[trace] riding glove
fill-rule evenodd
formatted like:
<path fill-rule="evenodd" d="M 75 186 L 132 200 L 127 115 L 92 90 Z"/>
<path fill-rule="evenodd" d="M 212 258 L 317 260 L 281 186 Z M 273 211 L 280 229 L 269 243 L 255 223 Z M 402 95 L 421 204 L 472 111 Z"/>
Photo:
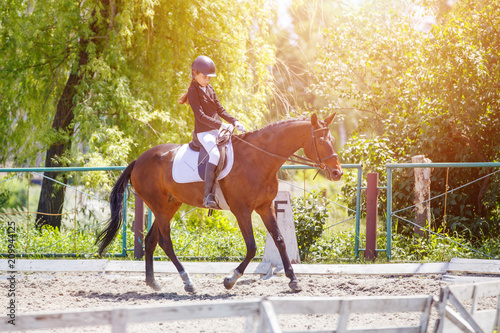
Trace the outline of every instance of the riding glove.
<path fill-rule="evenodd" d="M 233 132 L 233 125 L 224 123 L 222 123 L 221 126 L 221 128 L 230 131 L 228 132 Z"/>
<path fill-rule="evenodd" d="M 234 124 L 235 128 L 239 131 L 244 132 L 246 132 L 246 130 L 244 126 L 238 121 L 237 120 Z"/>

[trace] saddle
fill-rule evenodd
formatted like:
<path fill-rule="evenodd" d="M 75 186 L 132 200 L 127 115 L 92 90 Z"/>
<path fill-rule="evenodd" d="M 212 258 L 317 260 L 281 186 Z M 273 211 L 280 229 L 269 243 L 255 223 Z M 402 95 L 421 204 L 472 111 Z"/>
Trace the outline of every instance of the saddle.
<path fill-rule="evenodd" d="M 205 169 L 209 159 L 209 154 L 203 146 L 199 141 L 197 137 L 195 131 L 192 134 L 192 141 L 188 144 L 189 148 L 195 151 L 199 152 L 198 163 L 198 173 L 201 179 L 205 181 Z M 216 143 L 220 153 L 220 157 L 215 173 L 215 178 L 216 180 L 220 173 L 226 166 L 227 164 L 226 152 L 227 144 L 231 138 L 231 132 L 224 129 L 219 134 L 217 138 Z"/>

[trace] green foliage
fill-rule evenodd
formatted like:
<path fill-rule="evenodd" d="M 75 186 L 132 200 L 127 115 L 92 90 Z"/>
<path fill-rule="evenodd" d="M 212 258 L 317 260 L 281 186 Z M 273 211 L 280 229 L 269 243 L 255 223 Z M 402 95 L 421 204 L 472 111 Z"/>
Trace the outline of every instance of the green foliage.
<path fill-rule="evenodd" d="M 353 135 L 345 145 L 342 152 L 342 158 L 344 163 L 350 163 L 354 164 L 361 163 L 363 166 L 363 180 L 366 180 L 368 173 L 378 173 L 378 182 L 381 185 L 387 182 L 387 178 L 385 166 L 389 163 L 396 163 L 394 152 L 390 149 L 390 141 L 388 137 L 384 136 L 380 136 L 373 139 L 370 139 L 362 135 Z M 346 180 L 342 188 L 343 197 L 347 198 L 349 207 L 354 210 L 349 212 L 354 215 L 357 195 L 357 173 L 353 170 L 348 170 L 344 176 Z M 366 215 L 366 193 L 362 190 L 361 207 L 361 214 Z M 379 206 L 384 210 L 386 200 L 385 196 L 379 196 Z M 366 182 L 361 185 L 366 187 Z"/>
<path fill-rule="evenodd" d="M 215 216 L 208 218 L 192 212 L 181 220 L 178 213 L 173 221 L 172 238 L 176 254 L 185 259 L 204 258 L 208 260 L 235 259 L 240 260 L 246 253 L 245 245 L 239 229 L 221 212 L 214 212 Z M 61 230 L 46 226 L 39 230 L 26 227 L 25 214 L 20 218 L 1 219 L 0 228 L 0 236 L 7 240 L 7 220 L 15 220 L 17 232 L 15 247 L 17 253 L 27 253 L 35 256 L 45 254 L 64 254 L 75 253 L 79 256 L 92 259 L 96 254 L 95 237 L 101 227 L 97 222 L 86 227 L 78 225 L 76 232 L 67 228 Z M 392 235 L 392 260 L 397 261 L 446 261 L 454 257 L 469 258 L 484 258 L 483 253 L 494 258 L 500 258 L 500 245 L 498 239 L 486 238 L 481 243 L 473 244 L 464 237 L 455 232 L 452 237 L 453 242 L 432 234 L 428 238 L 416 237 L 402 233 Z M 307 235 L 317 235 L 312 237 L 302 262 L 307 263 L 322 262 L 335 263 L 352 261 L 355 257 L 354 250 L 355 234 L 353 229 L 340 232 L 324 232 L 324 226 L 316 222 L 324 218 L 322 214 L 317 214 L 315 222 L 310 216 L 315 214 L 311 200 L 303 221 L 311 221 L 305 224 Z M 262 256 L 265 244 L 266 232 L 259 228 L 254 228 L 258 251 L 257 257 Z M 108 251 L 108 254 L 122 254 L 122 232 L 121 229 Z M 377 248 L 382 249 L 386 247 L 386 232 L 379 229 Z M 130 224 L 127 228 L 127 247 L 132 248 L 134 241 L 133 231 Z M 158 246 L 154 256 L 165 258 L 163 250 Z M 7 253 L 7 242 L 0 244 L 0 253 Z M 385 261 L 385 252 L 380 252 L 378 261 Z M 364 247 L 365 234 L 361 234 L 360 248 Z M 459 244 L 475 249 L 475 252 Z M 361 252 L 360 261 L 364 260 Z M 131 258 L 130 250 L 127 258 Z M 320 201 L 318 195 L 316 201 Z"/>
<path fill-rule="evenodd" d="M 88 258 L 93 257 L 96 250 L 94 243 L 95 241 L 95 228 L 92 230 L 86 230 L 74 232 L 73 230 L 61 231 L 57 228 L 46 226 L 38 230 L 34 228 L 26 228 L 26 225 L 22 223 L 16 223 L 16 233 L 15 252 L 29 254 L 33 256 L 51 253 L 52 254 L 68 254 L 73 253 L 79 256 Z M 7 232 L 6 223 L 2 221 L 0 229 L 1 236 L 7 239 L 6 232 Z M 4 242 L 0 248 L 0 253 L 7 253 L 7 243 Z M 121 253 L 121 249 L 112 248 L 108 253 Z M 133 242 L 133 236 L 130 241 Z"/>
<path fill-rule="evenodd" d="M 43 156 L 47 147 L 62 140 L 71 140 L 73 149 L 58 158 L 67 165 L 90 166 L 123 165 L 137 158 L 140 153 L 154 145 L 166 142 L 179 143 L 186 142 L 191 134 L 194 122 L 189 105 L 178 105 L 177 99 L 190 83 L 190 64 L 197 55 L 204 54 L 213 58 L 217 67 L 217 77 L 212 82 L 222 103 L 229 112 L 246 124 L 258 125 L 267 109 L 271 78 L 268 68 L 273 65 L 275 49 L 270 45 L 269 28 L 274 9 L 267 1 L 261 0 L 239 2 L 160 0 L 116 1 L 88 0 L 33 1 L 13 0 L 0 3 L 0 139 L 0 164 L 12 159 L 15 165 L 23 164 L 34 165 L 37 156 Z M 75 95 L 69 98 L 75 102 L 74 119 L 70 127 L 56 132 L 51 127 L 58 103 L 70 73 L 77 73 L 81 81 L 77 84 Z M 91 185 L 110 182 L 105 173 L 86 180 Z M 82 58 L 88 57 L 88 62 L 80 64 Z"/>
<path fill-rule="evenodd" d="M 23 181 L 16 177 L 16 178 L 6 181 L 0 182 L 0 211 L 11 208 L 18 208 L 26 206 L 26 187 L 27 183 Z"/>
<path fill-rule="evenodd" d="M 182 213 L 178 212 L 174 218 L 177 222 L 172 230 L 172 239 L 177 255 L 185 257 L 202 257 L 208 259 L 216 260 L 222 258 L 243 258 L 246 254 L 246 245 L 239 229 L 235 222 L 230 220 L 224 212 L 214 211 L 211 217 L 199 215 L 207 212 L 204 210 L 191 213 L 179 220 Z M 257 256 L 262 256 L 265 243 L 266 232 L 259 228 L 254 228 L 254 234 L 257 246 Z M 165 255 L 162 250 L 158 248 L 155 254 L 161 256 Z"/>
<path fill-rule="evenodd" d="M 274 8 L 265 0 L 229 2 L 222 0 L 140 0 L 134 1 L 74 0 L 40 1 L 9 0 L 0 3 L 0 142 L 0 164 L 32 166 L 46 155 L 46 166 L 89 166 L 126 165 L 152 146 L 164 143 L 185 143 L 190 139 L 195 119 L 188 105 L 178 105 L 177 100 L 191 82 L 191 63 L 197 55 L 206 54 L 215 60 L 218 76 L 212 81 L 220 100 L 227 110 L 243 123 L 259 125 L 266 110 L 272 84 L 269 68 L 275 63 L 275 49 L 270 44 L 269 28 Z M 62 193 L 44 185 L 39 210 L 49 213 L 56 213 Z M 110 173 L 95 173 L 82 181 L 89 186 L 109 190 L 114 180 Z M 59 218 L 40 222 L 59 226 Z"/>
<path fill-rule="evenodd" d="M 9 218 L 16 220 L 22 215 L 21 221 L 26 221 L 27 211 L 32 212 L 36 211 L 37 202 L 40 192 L 40 186 L 32 182 L 33 178 L 30 176 L 29 178 L 25 177 L 21 174 L 15 175 L 10 174 L 0 180 L 0 224 L 4 219 Z"/>
<path fill-rule="evenodd" d="M 485 239 L 483 243 L 474 245 L 464 237 L 460 236 L 456 233 L 447 236 L 449 239 L 443 241 L 442 237 L 432 234 L 427 238 L 412 235 L 398 234 L 393 233 L 392 242 L 392 261 L 411 262 L 421 262 L 448 261 L 452 258 L 485 258 L 485 255 L 495 258 L 500 258 L 500 245 L 498 239 Z M 354 246 L 356 236 L 354 230 L 352 229 L 347 231 L 326 233 L 311 246 L 305 262 L 310 263 L 320 262 L 327 263 L 338 263 L 351 262 L 355 259 Z M 378 230 L 377 245 L 377 249 L 385 249 L 387 244 L 387 233 L 383 230 Z M 385 252 L 379 252 L 377 262 L 384 262 L 386 259 Z M 360 234 L 360 248 L 364 248 L 365 234 Z M 365 261 L 363 252 L 360 252 L 359 261 L 363 262 Z M 439 234 L 443 231 L 438 230 Z"/>
<path fill-rule="evenodd" d="M 393 234 L 392 245 L 393 247 L 391 252 L 393 260 L 414 261 L 448 261 L 455 257 L 466 258 L 472 258 L 483 257 L 464 247 L 458 244 L 462 244 L 469 247 L 470 245 L 466 238 L 457 235 L 453 236 L 448 235 L 446 236 L 457 243 L 447 240 L 443 241 L 443 238 L 433 234 L 431 234 L 427 237 L 414 236 L 405 236 L 401 234 Z"/>
<path fill-rule="evenodd" d="M 292 207 L 294 216 L 297 240 L 301 260 L 305 260 L 310 252 L 310 249 L 323 234 L 329 214 L 327 206 L 328 206 L 329 202 L 323 199 L 321 191 L 315 191 L 303 198 L 298 197 L 292 199 Z"/>
<path fill-rule="evenodd" d="M 355 138 L 353 143 L 346 145 L 346 156 L 361 156 L 375 151 L 377 155 L 382 153 L 379 162 L 368 156 L 365 160 L 381 164 L 385 162 L 383 151 L 375 148 L 367 150 L 370 145 L 385 140 L 385 148 L 393 161 L 409 162 L 411 156 L 424 154 L 434 162 L 500 161 L 500 113 L 496 112 L 500 105 L 498 83 L 500 79 L 499 34 L 493 33 L 500 24 L 500 8 L 498 2 L 482 1 L 459 1 L 447 11 L 440 8 L 438 12 L 423 6 L 424 15 L 436 15 L 438 22 L 429 33 L 418 32 L 412 24 L 423 15 L 414 11 L 415 7 L 402 2 L 388 1 L 367 1 L 364 9 L 354 12 L 344 12 L 332 18 L 332 25 L 325 32 L 326 39 L 316 63 L 317 82 L 311 87 L 317 94 L 332 101 L 331 108 L 343 109 L 343 113 L 350 113 L 353 109 L 361 115 L 358 131 L 376 139 L 365 146 Z M 499 234 L 496 225 L 500 195 L 498 190 L 500 178 L 495 175 L 470 185 L 460 194 L 451 194 L 447 205 L 448 227 L 479 240 L 484 233 L 496 238 Z M 413 203 L 412 174 L 405 172 L 396 172 L 393 181 L 393 192 L 396 198 L 395 207 L 405 207 Z M 449 188 L 456 188 L 493 171 L 477 169 L 451 169 L 449 176 Z M 445 193 L 446 169 L 433 170 L 432 195 Z M 444 214 L 444 199 L 432 204 L 435 221 L 441 221 Z M 413 212 L 406 212 L 404 217 L 410 217 Z"/>
<path fill-rule="evenodd" d="M 355 256 L 354 246 L 355 242 L 355 232 L 352 230 L 338 232 L 326 235 L 316 241 L 316 243 L 311 246 L 309 255 L 308 256 L 308 262 L 340 262 L 353 260 Z"/>
<path fill-rule="evenodd" d="M 210 230 L 217 229 L 224 232 L 232 232 L 236 233 L 239 231 L 238 227 L 233 224 L 227 216 L 226 214 L 220 211 L 216 210 L 213 211 L 211 216 L 201 216 L 199 215 L 205 213 L 204 209 L 203 211 L 198 211 L 189 215 L 178 222 L 178 225 L 181 226 L 191 232 L 197 231 L 201 229 L 205 229 Z M 179 220 L 181 213 L 177 212 L 173 220 Z"/>
<path fill-rule="evenodd" d="M 187 259 L 192 258 L 204 258 L 208 260 L 213 260 L 243 258 L 246 253 L 245 243 L 238 228 L 222 212 L 214 212 L 213 217 L 201 217 L 197 214 L 193 213 L 179 221 L 179 214 L 174 218 L 175 224 L 171 236 L 176 254 Z M 39 230 L 27 227 L 25 215 L 20 218 L 13 217 L 3 218 L 0 224 L 0 236 L 7 240 L 7 221 L 15 221 L 17 233 L 15 247 L 17 253 L 23 253 L 35 256 L 45 254 L 76 254 L 81 257 L 92 258 L 96 256 L 97 247 L 94 243 L 98 233 L 102 228 L 101 224 L 95 223 L 85 226 L 78 223 L 75 230 L 69 227 L 61 229 L 45 226 Z M 106 253 L 113 255 L 122 254 L 122 231 L 121 228 L 115 239 Z M 265 243 L 266 232 L 256 227 L 254 233 L 258 249 L 257 256 L 262 256 Z M 133 248 L 134 236 L 131 223 L 127 224 L 127 249 Z M 166 258 L 165 253 L 158 245 L 154 256 Z M 7 244 L 5 241 L 0 247 L 0 253 L 7 253 Z M 132 220 L 130 215 L 128 221 Z M 130 257 L 130 250 L 127 255 Z"/>
<path fill-rule="evenodd" d="M 342 152 L 342 156 L 345 163 L 350 163 L 354 164 L 359 163 L 363 163 L 363 175 L 365 179 L 368 173 L 379 173 L 379 181 L 385 181 L 386 164 L 392 163 L 396 163 L 394 151 L 391 150 L 391 144 L 390 139 L 386 136 L 379 136 L 373 139 L 368 138 L 364 135 L 353 135 L 345 145 Z"/>

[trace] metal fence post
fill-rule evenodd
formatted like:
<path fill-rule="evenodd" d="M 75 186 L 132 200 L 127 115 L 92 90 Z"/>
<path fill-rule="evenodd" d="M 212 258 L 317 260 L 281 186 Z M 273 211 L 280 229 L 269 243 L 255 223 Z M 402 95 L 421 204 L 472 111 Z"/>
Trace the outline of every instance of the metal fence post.
<path fill-rule="evenodd" d="M 368 173 L 367 178 L 367 184 L 366 195 L 367 199 L 366 208 L 366 248 L 364 254 L 365 259 L 374 260 L 377 256 L 377 231 L 378 209 L 378 173 Z"/>
<path fill-rule="evenodd" d="M 124 199 L 123 206 L 124 204 L 123 211 L 123 217 L 122 236 L 122 256 L 126 257 L 127 249 L 127 205 L 128 197 L 127 193 L 128 187 L 125 191 L 124 195 Z"/>
<path fill-rule="evenodd" d="M 135 216 L 133 232 L 134 232 L 134 255 L 135 259 L 141 259 L 144 254 L 143 248 L 144 234 L 144 202 L 136 193 L 135 198 Z"/>
<path fill-rule="evenodd" d="M 150 228 L 151 230 L 152 222 L 152 212 L 150 208 L 148 206 L 147 221 L 147 231 L 149 232 Z"/>
<path fill-rule="evenodd" d="M 389 165 L 387 167 L 387 222 L 387 248 L 386 252 L 387 260 L 391 260 L 391 249 L 392 243 L 391 245 L 392 235 L 392 170 Z"/>
<path fill-rule="evenodd" d="M 355 230 L 355 256 L 357 260 L 359 257 L 359 251 L 360 229 L 360 209 L 361 197 L 362 175 L 362 166 L 358 167 L 357 168 L 357 188 L 356 209 Z"/>

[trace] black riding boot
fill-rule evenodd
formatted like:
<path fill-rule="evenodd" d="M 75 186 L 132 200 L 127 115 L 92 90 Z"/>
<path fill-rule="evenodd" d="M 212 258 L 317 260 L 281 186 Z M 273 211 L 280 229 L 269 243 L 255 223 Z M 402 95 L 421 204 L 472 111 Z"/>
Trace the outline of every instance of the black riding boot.
<path fill-rule="evenodd" d="M 215 180 L 215 171 L 217 167 L 216 165 L 209 163 L 207 163 L 205 171 L 205 187 L 204 200 L 203 205 L 208 208 L 218 209 L 218 206 L 215 200 L 215 195 L 213 192 Z"/>

